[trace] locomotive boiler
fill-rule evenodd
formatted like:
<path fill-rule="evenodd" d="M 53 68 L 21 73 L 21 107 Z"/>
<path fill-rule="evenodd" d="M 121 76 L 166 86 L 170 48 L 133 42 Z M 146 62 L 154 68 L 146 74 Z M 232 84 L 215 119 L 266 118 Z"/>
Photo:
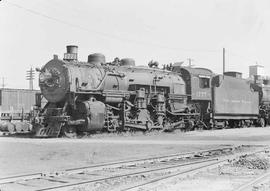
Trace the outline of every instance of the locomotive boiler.
<path fill-rule="evenodd" d="M 89 54 L 87 62 L 81 62 L 77 60 L 78 46 L 68 46 L 63 61 L 56 56 L 40 69 L 39 82 L 41 93 L 48 101 L 45 107 L 40 110 L 40 112 L 33 121 L 33 128 L 37 136 L 48 137 L 56 137 L 62 134 L 69 136 L 74 136 L 79 132 L 104 131 L 111 131 L 135 129 L 147 130 L 158 129 L 169 130 L 173 128 L 181 128 L 188 127 L 190 123 L 194 124 L 198 123 L 199 117 L 195 107 L 191 104 L 187 104 L 186 85 L 183 79 L 179 74 L 169 71 L 158 69 L 155 64 L 151 67 L 137 67 L 133 59 L 123 59 L 116 62 L 106 63 L 104 54 Z"/>

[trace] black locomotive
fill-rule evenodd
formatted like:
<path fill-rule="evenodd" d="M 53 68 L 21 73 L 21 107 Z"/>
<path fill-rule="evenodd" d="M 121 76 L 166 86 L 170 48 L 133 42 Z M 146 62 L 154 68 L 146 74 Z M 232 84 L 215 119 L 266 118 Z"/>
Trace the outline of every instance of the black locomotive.
<path fill-rule="evenodd" d="M 40 71 L 39 83 L 42 94 L 48 101 L 46 105 L 35 119 L 33 123 L 33 128 L 36 132 L 37 136 L 58 136 L 61 132 L 68 136 L 74 136 L 77 132 L 102 131 L 112 131 L 134 129 L 150 130 L 151 129 L 163 129 L 184 128 L 191 123 L 194 124 L 199 122 L 199 114 L 196 109 L 187 103 L 186 86 L 181 76 L 177 73 L 159 69 L 153 64 L 152 68 L 144 67 L 136 67 L 134 59 L 122 59 L 117 62 L 105 63 L 105 57 L 101 54 L 92 54 L 88 56 L 88 62 L 81 62 L 77 61 L 77 46 L 68 46 L 63 60 L 58 59 L 55 55 L 53 60 L 49 61 Z"/>
<path fill-rule="evenodd" d="M 40 69 L 39 83 L 42 95 L 48 100 L 46 106 L 42 108 L 33 121 L 33 129 L 37 136 L 48 137 L 56 137 L 60 135 L 73 136 L 80 132 L 103 131 L 119 131 L 135 129 L 148 130 L 154 129 L 171 130 L 178 128 L 190 130 L 196 128 L 204 128 L 251 125 L 258 122 L 262 123 L 266 116 L 261 114 L 262 102 L 259 93 L 263 91 L 261 86 L 252 87 L 248 81 L 241 78 L 238 73 L 228 72 L 223 75 L 216 75 L 208 69 L 177 66 L 168 67 L 171 71 L 158 68 L 156 62 L 149 63 L 150 67 L 136 67 L 134 59 L 117 59 L 113 62 L 106 63 L 104 54 L 89 54 L 87 62 L 78 62 L 77 57 L 77 46 L 67 46 L 67 51 L 62 61 L 56 56 Z"/>

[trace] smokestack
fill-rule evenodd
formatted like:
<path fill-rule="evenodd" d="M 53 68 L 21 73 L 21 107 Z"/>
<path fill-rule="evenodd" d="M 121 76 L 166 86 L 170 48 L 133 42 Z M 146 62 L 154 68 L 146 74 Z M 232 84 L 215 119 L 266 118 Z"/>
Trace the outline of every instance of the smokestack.
<path fill-rule="evenodd" d="M 64 54 L 64 60 L 71 61 L 75 61 L 73 60 L 77 61 L 78 50 L 78 46 L 74 45 L 68 45 L 67 47 L 66 45 L 67 53 Z"/>
<path fill-rule="evenodd" d="M 76 54 L 78 53 L 78 46 L 74 45 L 68 45 L 67 47 L 66 45 L 67 53 L 71 53 Z"/>

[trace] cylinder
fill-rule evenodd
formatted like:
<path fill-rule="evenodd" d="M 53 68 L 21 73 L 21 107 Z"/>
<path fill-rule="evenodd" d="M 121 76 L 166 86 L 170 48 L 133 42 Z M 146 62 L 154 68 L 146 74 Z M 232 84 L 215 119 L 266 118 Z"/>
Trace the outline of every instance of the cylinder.
<path fill-rule="evenodd" d="M 99 53 L 93 53 L 95 54 L 90 54 L 88 57 L 88 63 L 92 63 L 92 62 L 96 63 L 105 64 L 106 62 L 105 56 L 103 54 Z"/>
<path fill-rule="evenodd" d="M 74 45 L 68 45 L 67 47 L 66 45 L 67 51 L 67 53 L 76 54 L 78 53 L 78 46 Z"/>
<path fill-rule="evenodd" d="M 88 100 L 90 101 L 86 101 L 78 103 L 77 107 L 78 111 L 78 116 L 80 119 L 81 120 L 77 120 L 78 124 L 83 124 L 82 130 L 85 131 L 93 131 L 100 130 L 104 127 L 105 119 L 105 113 L 106 107 L 104 103 L 99 101 L 94 101 Z M 81 119 L 84 119 L 84 124 L 83 122 Z"/>
<path fill-rule="evenodd" d="M 122 60 L 121 58 L 120 65 L 123 66 L 135 66 L 135 60 L 131 58 L 123 58 Z"/>

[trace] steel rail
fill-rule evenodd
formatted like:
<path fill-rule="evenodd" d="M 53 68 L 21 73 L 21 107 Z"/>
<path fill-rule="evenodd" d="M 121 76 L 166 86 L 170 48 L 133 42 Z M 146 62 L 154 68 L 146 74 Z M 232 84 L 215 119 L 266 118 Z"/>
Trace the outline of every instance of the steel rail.
<path fill-rule="evenodd" d="M 115 162 L 102 163 L 94 165 L 65 169 L 66 170 L 50 173 L 46 173 L 40 172 L 28 174 L 18 175 L 1 178 L 0 179 L 0 185 L 11 183 L 22 180 L 28 180 L 37 178 L 41 178 L 45 176 L 50 176 L 64 174 L 73 174 L 82 172 L 86 170 L 98 170 L 105 167 L 110 167 L 115 168 L 121 165 L 133 165 L 134 163 L 138 164 L 147 162 L 148 161 L 154 161 L 169 160 L 177 158 L 186 158 L 191 157 L 195 155 L 201 155 L 204 153 L 219 152 L 217 151 L 231 150 L 231 151 L 238 148 L 242 146 L 236 146 L 232 147 L 228 147 L 218 148 L 207 150 L 202 150 L 190 152 L 173 154 L 160 156 L 146 158 L 130 160 L 114 161 Z"/>
<path fill-rule="evenodd" d="M 142 174 L 146 174 L 154 172 L 162 171 L 170 169 L 177 168 L 185 166 L 191 166 L 189 165 L 199 164 L 203 163 L 212 162 L 215 164 L 221 162 L 213 162 L 219 160 L 216 158 L 212 159 L 209 159 L 201 161 L 192 162 L 183 164 L 168 166 L 160 168 L 153 169 L 136 172 L 128 173 L 117 175 L 104 178 L 99 178 L 91 180 L 84 181 L 67 184 L 63 185 L 55 186 L 39 189 L 35 190 L 38 191 L 46 191 L 50 190 L 59 191 L 65 189 L 63 190 L 74 188 L 74 186 L 79 186 L 92 183 L 109 180 L 119 178 L 130 176 L 138 175 Z"/>
<path fill-rule="evenodd" d="M 165 156 L 153 157 L 141 159 L 119 161 L 88 166 L 68 169 L 64 171 L 55 173 L 47 174 L 42 173 L 30 174 L 38 177 L 21 176 L 9 177 L 10 181 L 6 178 L 0 180 L 0 185 L 9 184 L 22 184 L 16 181 L 24 180 L 28 181 L 33 179 L 33 181 L 36 179 L 52 181 L 53 182 L 57 182 L 61 185 L 43 187 L 34 189 L 37 191 L 56 190 L 64 190 L 78 186 L 85 185 L 96 182 L 99 182 L 112 179 L 136 175 L 141 174 L 145 174 L 157 171 L 164 171 L 168 169 L 179 168 L 185 166 L 200 164 L 210 162 L 217 164 L 221 163 L 229 159 L 223 156 L 218 158 L 216 155 L 216 152 L 220 152 L 222 154 L 232 151 L 238 148 L 244 147 L 246 145 L 240 145 L 242 146 L 237 146 L 218 148 L 206 150 L 202 150 L 191 152 L 167 155 Z M 84 175 L 87 177 L 89 174 L 85 171 L 89 170 L 93 171 L 98 170 L 104 170 L 104 167 L 117 168 L 122 167 L 129 167 L 130 165 L 137 166 L 148 162 L 151 164 L 152 161 L 158 163 L 166 165 L 170 164 L 171 165 L 159 168 L 149 169 L 151 166 L 146 170 L 128 173 L 106 177 L 100 177 L 96 178 L 94 174 L 93 179 L 89 180 L 82 179 L 84 178 L 79 178 L 79 181 L 76 181 L 78 178 L 70 176 L 71 175 Z M 182 163 L 175 166 L 175 159 L 179 160 L 184 159 L 190 159 L 190 158 L 198 160 L 188 163 Z M 203 160 L 202 161 L 203 157 L 210 157 L 216 157 L 214 158 Z M 61 180 L 61 178 L 66 179 L 64 178 L 70 179 L 66 182 Z M 32 186 L 27 184 L 27 182 L 24 182 L 24 185 L 28 186 Z M 217 162 L 220 158 L 224 159 L 224 160 Z M 204 168 L 204 166 L 200 167 L 196 167 L 199 169 Z M 239 156 L 244 154 L 242 153 L 238 153 Z M 233 154 L 234 158 L 236 157 L 236 154 Z M 65 176 L 59 176 L 57 175 L 67 175 Z M 255 152 L 261 152 L 260 150 Z M 196 171 L 194 169 L 190 171 Z M 185 162 L 184 160 L 180 162 Z M 255 153 L 254 151 L 251 153 Z M 69 180 L 72 182 L 68 182 Z"/>
<path fill-rule="evenodd" d="M 159 178 L 153 179 L 149 181 L 145 182 L 144 183 L 133 186 L 126 188 L 120 190 L 123 191 L 134 191 L 139 188 L 144 186 L 153 184 L 158 182 L 164 180 L 175 177 L 182 175 L 186 175 L 190 173 L 194 173 L 198 171 L 198 170 L 202 170 L 206 168 L 212 167 L 214 166 L 223 164 L 228 162 L 228 159 L 224 159 L 224 160 L 219 161 L 208 164 L 198 167 L 193 168 L 188 170 L 183 170 L 185 171 L 178 172 L 165 176 Z"/>
<path fill-rule="evenodd" d="M 242 185 L 233 191 L 246 191 L 249 190 L 247 189 L 252 190 L 251 187 L 262 182 L 268 178 L 270 177 L 270 172 L 266 172 L 252 180 L 253 181 L 247 182 L 246 182 Z"/>
<path fill-rule="evenodd" d="M 28 179 L 26 180 L 38 178 L 42 177 L 42 173 L 33 173 L 31 174 L 24 174 L 13 176 L 6 177 L 0 178 L 0 185 L 7 184 L 5 183 L 10 183 L 20 180 L 24 179 L 22 180 Z M 1 191 L 1 188 L 0 190 Z"/>
<path fill-rule="evenodd" d="M 228 161 L 234 159 L 232 158 L 237 158 L 244 155 L 254 154 L 262 152 L 269 148 L 268 146 L 263 149 L 258 151 L 250 152 L 239 154 L 235 155 L 237 156 L 228 157 L 222 160 L 215 163 L 192 169 L 181 172 L 175 173 L 148 181 L 140 184 L 124 188 L 125 189 L 121 189 L 121 191 L 135 191 L 140 188 L 144 186 L 150 185 L 168 179 L 180 176 L 181 175 L 189 174 L 191 173 L 195 173 L 199 170 L 202 170 L 206 168 L 212 167 L 213 168 L 217 165 L 219 166 L 228 163 Z M 245 191 L 251 186 L 260 182 L 266 178 L 270 176 L 270 172 L 266 173 L 265 173 L 251 182 L 247 184 L 242 185 L 241 187 L 233 191 Z"/>

